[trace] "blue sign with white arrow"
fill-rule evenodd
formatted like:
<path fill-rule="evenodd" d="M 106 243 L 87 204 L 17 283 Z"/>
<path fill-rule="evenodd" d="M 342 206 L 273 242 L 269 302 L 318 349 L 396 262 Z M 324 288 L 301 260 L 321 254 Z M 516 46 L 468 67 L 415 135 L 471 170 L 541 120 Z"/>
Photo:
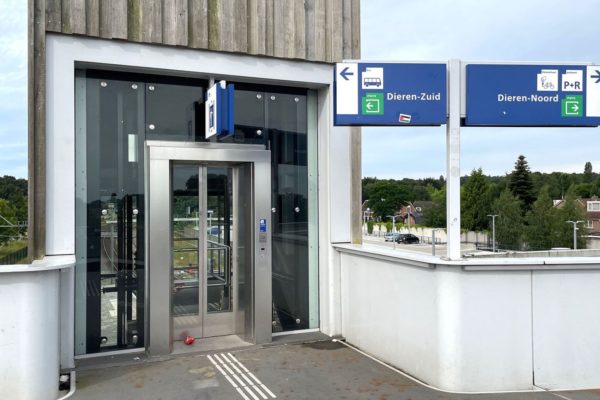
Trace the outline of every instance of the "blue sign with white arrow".
<path fill-rule="evenodd" d="M 335 125 L 376 126 L 442 125 L 447 121 L 447 91 L 446 63 L 419 64 L 415 63 L 370 63 L 346 62 L 336 64 L 335 75 Z"/>
<path fill-rule="evenodd" d="M 466 69 L 466 116 L 465 125 L 471 126 L 600 126 L 600 67 L 579 65 L 530 65 L 508 64 L 467 64 Z"/>

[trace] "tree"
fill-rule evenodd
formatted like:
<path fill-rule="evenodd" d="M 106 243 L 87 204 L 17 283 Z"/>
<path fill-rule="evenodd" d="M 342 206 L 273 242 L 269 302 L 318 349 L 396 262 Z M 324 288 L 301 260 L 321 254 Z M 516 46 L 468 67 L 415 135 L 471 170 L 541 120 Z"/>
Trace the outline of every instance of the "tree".
<path fill-rule="evenodd" d="M 369 206 L 376 217 L 385 218 L 389 215 L 394 215 L 395 212 L 400 209 L 401 205 L 409 199 L 409 193 L 405 186 L 393 180 L 381 180 L 369 185 L 368 192 Z"/>
<path fill-rule="evenodd" d="M 481 168 L 472 171 L 470 176 L 466 181 L 461 191 L 461 224 L 464 229 L 475 231 L 480 231 L 487 228 L 491 205 L 490 194 L 490 186 L 483 174 L 482 169 Z"/>
<path fill-rule="evenodd" d="M 528 211 L 535 200 L 535 197 L 532 179 L 530 169 L 524 155 L 520 155 L 515 163 L 514 171 L 510 174 L 508 187 L 514 196 L 521 201 L 523 207 L 522 214 L 523 216 Z"/>
<path fill-rule="evenodd" d="M 423 210 L 423 214 L 424 224 L 429 227 L 438 227 L 442 228 L 446 227 L 446 190 L 445 186 L 440 189 L 435 189 L 433 186 L 429 186 L 428 188 L 433 205 Z"/>
<path fill-rule="evenodd" d="M 0 225 L 11 225 L 17 223 L 17 211 L 15 207 L 7 200 L 0 198 Z M 19 230 L 18 228 L 4 227 L 0 227 L 0 244 L 6 243 L 13 237 L 18 236 Z"/>
<path fill-rule="evenodd" d="M 588 183 L 592 183 L 593 179 L 592 165 L 590 161 L 586 162 L 584 167 L 583 182 Z"/>
<path fill-rule="evenodd" d="M 519 199 L 514 196 L 509 189 L 505 189 L 496 200 L 492 207 L 494 214 L 498 215 L 496 222 L 496 240 L 499 247 L 512 250 L 519 250 L 521 245 L 524 227 L 523 224 L 523 218 L 521 212 L 521 203 Z"/>
<path fill-rule="evenodd" d="M 554 231 L 553 243 L 553 247 L 562 247 L 573 248 L 573 225 L 566 221 L 586 221 L 586 214 L 581 204 L 577 199 L 572 186 L 567 192 L 562 206 L 557 210 L 556 227 Z M 587 233 L 586 231 L 585 224 L 580 223 L 576 234 L 578 249 L 582 249 L 586 248 L 586 241 L 585 237 Z"/>
<path fill-rule="evenodd" d="M 525 240 L 530 250 L 541 250 L 553 247 L 553 242 L 554 232 L 557 226 L 558 220 L 558 210 L 554 208 L 552 200 L 549 194 L 549 188 L 546 184 L 540 191 L 537 199 L 534 203 L 531 210 L 527 214 L 526 219 L 527 225 L 525 228 Z"/>

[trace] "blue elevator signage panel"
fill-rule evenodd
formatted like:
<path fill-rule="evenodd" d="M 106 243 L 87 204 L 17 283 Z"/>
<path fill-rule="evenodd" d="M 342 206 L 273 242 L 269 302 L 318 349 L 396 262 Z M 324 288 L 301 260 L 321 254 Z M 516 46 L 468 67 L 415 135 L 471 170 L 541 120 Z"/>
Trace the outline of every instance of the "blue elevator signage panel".
<path fill-rule="evenodd" d="M 348 62 L 336 64 L 335 72 L 335 125 L 378 126 L 442 125 L 447 122 L 447 98 L 446 94 L 447 80 L 445 63 L 418 64 L 414 63 L 365 63 Z"/>
<path fill-rule="evenodd" d="M 600 66 L 564 65 L 508 65 L 470 64 L 466 66 L 466 125 L 472 126 L 600 126 Z"/>
<path fill-rule="evenodd" d="M 229 136 L 234 134 L 234 84 L 226 84 L 225 80 L 216 83 L 207 90 L 205 105 L 205 136 L 207 139 L 215 135 L 219 137 Z"/>

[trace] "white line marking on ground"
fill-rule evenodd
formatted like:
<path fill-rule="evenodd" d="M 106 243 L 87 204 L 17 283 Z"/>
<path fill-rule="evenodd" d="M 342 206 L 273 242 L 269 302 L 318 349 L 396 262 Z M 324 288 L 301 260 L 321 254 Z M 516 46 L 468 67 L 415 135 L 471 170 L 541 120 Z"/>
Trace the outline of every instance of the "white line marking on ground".
<path fill-rule="evenodd" d="M 241 387 L 243 387 L 247 386 L 237 375 L 233 375 L 233 379 L 234 377 L 235 379 Z"/>
<path fill-rule="evenodd" d="M 238 388 L 236 388 L 237 392 L 242 396 L 244 400 L 250 400 L 245 394 L 242 389 Z"/>
<path fill-rule="evenodd" d="M 266 393 L 274 399 L 277 396 L 270 390 L 236 358 L 230 353 L 220 353 L 206 356 L 211 362 L 245 400 L 252 400 L 244 393 L 246 392 L 255 400 L 261 400 L 254 392 L 258 393 L 264 400 L 268 400 Z M 248 376 L 242 372 L 242 370 L 246 372 Z M 249 375 L 254 381 L 254 382 L 248 377 Z M 236 371 L 235 373 L 232 368 Z"/>
<path fill-rule="evenodd" d="M 222 364 L 222 365 L 227 371 L 230 375 L 234 375 L 234 373 L 231 369 L 227 364 Z"/>
<path fill-rule="evenodd" d="M 259 393 L 262 398 L 263 396 L 263 399 L 267 400 L 268 398 L 259 388 L 258 386 L 252 386 L 254 389 L 255 390 Z"/>
<path fill-rule="evenodd" d="M 259 400 L 259 399 L 256 395 L 250 388 L 251 387 L 245 386 L 244 385 L 244 389 L 252 396 L 254 400 Z"/>
<path fill-rule="evenodd" d="M 219 356 L 220 355 L 214 354 L 215 359 L 221 364 L 223 364 L 223 362 Z"/>
<path fill-rule="evenodd" d="M 222 375 L 227 376 L 227 372 L 226 374 L 223 369 L 217 364 L 216 363 L 214 364 L 216 368 L 220 371 Z"/>
<path fill-rule="evenodd" d="M 243 379 L 247 381 L 249 386 L 254 386 L 254 384 L 246 375 L 242 374 L 241 375 Z"/>
<path fill-rule="evenodd" d="M 233 387 L 237 389 L 238 387 L 238 385 L 229 377 L 230 376 L 224 375 L 225 377 L 230 383 Z"/>
<path fill-rule="evenodd" d="M 228 364 L 234 369 L 235 369 L 238 374 L 243 374 L 243 372 L 235 365 L 237 364 L 232 363 Z"/>

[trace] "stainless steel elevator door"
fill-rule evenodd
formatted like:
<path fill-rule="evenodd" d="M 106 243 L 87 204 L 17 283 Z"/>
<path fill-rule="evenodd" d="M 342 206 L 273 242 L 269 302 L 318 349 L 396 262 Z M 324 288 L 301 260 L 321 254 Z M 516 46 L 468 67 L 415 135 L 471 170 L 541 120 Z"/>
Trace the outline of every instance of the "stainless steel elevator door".
<path fill-rule="evenodd" d="M 227 335 L 236 333 L 236 319 L 241 298 L 238 293 L 238 265 L 245 263 L 246 252 L 240 252 L 236 242 L 240 241 L 244 234 L 238 231 L 249 223 L 238 219 L 247 215 L 236 210 L 236 204 L 240 204 L 238 197 L 250 197 L 251 193 L 243 193 L 234 189 L 235 181 L 239 179 L 239 166 L 228 164 L 203 165 L 180 163 L 172 164 L 171 228 L 172 236 L 172 296 L 173 340 L 181 340 L 190 335 L 198 338 Z"/>

